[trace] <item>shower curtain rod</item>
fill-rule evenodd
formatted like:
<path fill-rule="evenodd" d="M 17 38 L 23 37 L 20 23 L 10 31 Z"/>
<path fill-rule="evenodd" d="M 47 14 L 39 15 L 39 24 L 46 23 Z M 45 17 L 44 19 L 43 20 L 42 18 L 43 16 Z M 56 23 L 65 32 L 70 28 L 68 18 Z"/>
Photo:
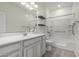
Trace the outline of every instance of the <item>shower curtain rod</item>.
<path fill-rule="evenodd" d="M 74 15 L 76 13 L 72 13 L 72 14 L 61 15 L 61 16 L 49 17 L 46 19 L 53 18 L 65 16 Z"/>

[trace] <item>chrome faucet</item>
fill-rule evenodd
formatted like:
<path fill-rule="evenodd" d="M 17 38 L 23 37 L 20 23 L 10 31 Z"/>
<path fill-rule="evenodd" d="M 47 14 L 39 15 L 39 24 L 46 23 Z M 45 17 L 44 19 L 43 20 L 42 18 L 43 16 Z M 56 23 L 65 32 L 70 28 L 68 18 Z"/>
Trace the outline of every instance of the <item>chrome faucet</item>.
<path fill-rule="evenodd" d="M 35 26 L 33 28 L 32 32 L 35 32 L 37 27 L 37 24 L 35 24 Z"/>
<path fill-rule="evenodd" d="M 23 27 L 26 33 L 27 29 L 28 29 L 30 33 L 30 29 L 31 30 L 29 26 L 22 26 L 22 29 Z"/>

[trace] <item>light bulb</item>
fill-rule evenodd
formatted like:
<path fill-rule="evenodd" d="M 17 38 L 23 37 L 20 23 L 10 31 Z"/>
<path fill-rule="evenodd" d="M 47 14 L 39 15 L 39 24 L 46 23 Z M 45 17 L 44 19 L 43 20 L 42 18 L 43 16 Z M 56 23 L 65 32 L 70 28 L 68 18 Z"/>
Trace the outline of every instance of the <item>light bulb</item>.
<path fill-rule="evenodd" d="M 31 1 L 31 5 L 34 5 L 36 3 L 32 2 Z"/>
<path fill-rule="evenodd" d="M 22 5 L 25 5 L 27 3 L 21 2 Z"/>
<path fill-rule="evenodd" d="M 30 7 L 31 6 L 27 4 L 26 7 Z"/>
<path fill-rule="evenodd" d="M 31 7 L 28 9 L 33 10 L 33 8 Z"/>
<path fill-rule="evenodd" d="M 56 6 L 60 8 L 61 6 L 62 5 L 58 5 Z"/>

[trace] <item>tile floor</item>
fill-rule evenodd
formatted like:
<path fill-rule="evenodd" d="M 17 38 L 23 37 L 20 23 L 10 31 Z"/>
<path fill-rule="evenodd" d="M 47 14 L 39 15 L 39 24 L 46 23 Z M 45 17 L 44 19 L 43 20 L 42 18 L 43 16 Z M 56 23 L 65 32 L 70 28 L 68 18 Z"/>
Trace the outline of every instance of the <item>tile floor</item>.
<path fill-rule="evenodd" d="M 45 57 L 76 57 L 75 53 L 72 51 L 67 50 L 55 47 L 52 46 L 52 49 L 50 51 L 46 51 L 46 53 L 42 56 Z"/>

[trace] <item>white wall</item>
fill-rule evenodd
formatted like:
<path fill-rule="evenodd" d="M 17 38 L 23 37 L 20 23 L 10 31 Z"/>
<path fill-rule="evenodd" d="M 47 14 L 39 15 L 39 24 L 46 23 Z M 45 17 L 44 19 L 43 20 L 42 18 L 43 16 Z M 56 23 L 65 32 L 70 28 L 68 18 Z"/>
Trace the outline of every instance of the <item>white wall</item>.
<path fill-rule="evenodd" d="M 0 12 L 4 12 L 6 14 L 7 26 L 7 32 L 11 32 L 24 31 L 24 27 L 23 29 L 22 26 L 31 24 L 31 23 L 34 19 L 33 15 L 30 14 L 27 18 L 26 15 L 27 14 L 29 14 L 27 12 L 29 11 L 24 11 L 24 10 L 20 8 L 15 5 L 10 4 L 12 3 L 3 2 L 5 3 L 0 2 Z"/>
<path fill-rule="evenodd" d="M 58 9 L 54 11 L 53 10 L 51 11 L 47 9 L 47 17 L 49 18 L 47 19 L 47 24 L 50 27 L 50 26 L 56 27 L 56 29 L 55 30 L 60 30 L 59 27 L 56 26 L 59 26 L 65 28 L 63 30 L 66 29 L 66 30 L 69 29 L 71 27 L 67 28 L 65 26 L 64 27 L 62 25 L 69 24 L 72 25 L 73 22 L 75 21 L 79 21 L 79 3 L 76 2 L 76 3 L 73 3 L 72 7 L 68 7 L 68 8 L 62 8 L 62 9 Z M 53 31 L 52 34 L 51 33 L 52 36 L 54 41 L 55 41 L 55 44 L 58 44 L 56 46 L 60 47 L 60 48 L 64 48 L 64 49 L 73 50 L 75 51 L 76 56 L 79 56 L 79 35 L 78 35 L 78 32 L 79 30 L 78 27 L 77 28 L 74 28 L 74 30 L 78 30 L 77 32 L 76 31 L 74 36 L 72 35 L 73 34 L 68 32 L 68 34 L 67 34 L 68 36 L 66 36 L 66 34 L 63 33 L 63 34 L 60 34 L 58 35 L 58 34 L 55 35 L 55 33 Z M 62 15 L 72 14 L 75 13 L 75 15 L 69 16 L 68 17 L 64 17 L 64 16 L 63 17 L 51 18 L 50 17 L 61 16 Z M 62 20 L 64 20 L 65 21 L 66 18 L 68 20 L 68 23 L 63 24 L 63 21 Z M 53 23 L 54 21 L 56 24 Z M 60 24 L 62 24 L 61 26 Z M 69 20 L 71 20 L 69 21 Z M 56 36 L 56 38 L 55 37 Z M 68 19 L 67 18 L 68 18 Z M 55 35 L 55 36 L 54 36 Z M 70 38 L 69 38 L 70 37 Z M 58 38 L 58 39 L 57 39 Z M 66 40 L 65 40 L 66 39 Z"/>
<path fill-rule="evenodd" d="M 5 32 L 6 32 L 6 22 L 5 13 L 4 12 L 0 12 L 0 33 Z"/>
<path fill-rule="evenodd" d="M 73 31 L 68 31 L 73 29 L 68 26 L 70 25 L 71 26 L 74 20 L 74 18 L 73 20 L 74 15 L 64 16 L 61 15 L 66 15 L 74 13 L 72 11 L 72 7 L 67 7 L 65 8 L 60 8 L 56 10 L 49 10 L 51 9 L 47 10 L 47 15 L 48 19 L 47 20 L 47 24 L 49 28 L 52 27 L 52 34 L 51 34 L 53 39 L 51 40 L 54 40 L 59 47 L 70 50 L 73 50 L 74 46 L 73 48 L 74 42 L 72 32 Z M 57 16 L 61 16 L 62 17 L 57 17 Z M 59 31 L 59 32 L 55 32 L 55 31 Z M 62 33 L 60 31 L 64 31 Z M 55 17 L 55 18 L 54 19 L 54 17 Z M 73 44 L 73 45 L 72 46 L 72 44 Z"/>
<path fill-rule="evenodd" d="M 32 11 L 27 8 L 26 10 L 21 8 L 21 7 L 16 4 L 11 3 L 13 4 L 6 2 L 0 2 L 0 12 L 4 12 L 6 15 L 7 25 L 6 23 L 7 28 L 6 26 L 7 30 L 5 31 L 10 32 L 14 32 L 25 31 L 25 29 L 21 26 L 28 26 L 33 27 L 34 25 L 37 21 L 35 19 L 35 15 L 36 17 L 35 13 L 37 12 L 33 11 Z M 41 8 L 43 7 L 39 7 L 39 8 L 38 12 L 39 10 L 39 15 L 45 15 L 45 11 Z M 26 18 L 27 13 L 28 15 Z M 33 13 L 34 13 L 34 14 L 33 15 Z"/>
<path fill-rule="evenodd" d="M 48 10 L 49 14 L 48 17 L 52 17 L 64 15 L 72 13 L 72 7 L 69 7 L 65 8 L 59 8 L 55 10 Z"/>
<path fill-rule="evenodd" d="M 76 56 L 78 56 L 79 58 L 79 27 L 78 29 L 79 23 L 77 23 L 74 29 L 75 33 L 74 38 L 75 42 L 74 40 L 75 45 L 74 49 Z M 73 21 L 79 21 L 79 3 L 77 2 L 75 3 L 74 3 L 72 8 L 72 12 L 75 13 L 75 20 Z"/>

